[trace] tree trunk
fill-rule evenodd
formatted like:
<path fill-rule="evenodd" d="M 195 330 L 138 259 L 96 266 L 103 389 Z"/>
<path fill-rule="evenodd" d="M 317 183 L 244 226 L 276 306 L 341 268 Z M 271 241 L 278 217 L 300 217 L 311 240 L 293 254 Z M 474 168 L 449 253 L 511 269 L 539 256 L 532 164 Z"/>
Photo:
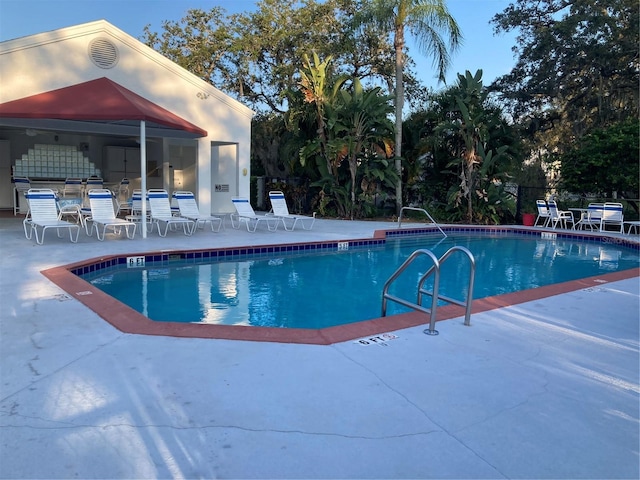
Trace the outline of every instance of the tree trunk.
<path fill-rule="evenodd" d="M 474 192 L 473 189 L 474 188 L 473 181 L 473 165 L 470 161 L 468 165 L 468 170 L 467 174 L 468 176 L 467 180 L 469 184 L 468 183 L 467 216 L 467 221 L 470 225 L 474 222 L 472 220 L 473 218 L 473 203 L 472 201 Z"/>
<path fill-rule="evenodd" d="M 396 66 L 395 71 L 395 143 L 394 147 L 395 157 L 395 165 L 398 175 L 398 181 L 396 187 L 396 213 L 399 217 L 403 204 L 402 193 L 402 166 L 401 157 L 402 153 L 401 149 L 402 135 L 402 116 L 404 97 L 403 70 L 404 63 L 403 60 L 403 52 L 405 43 L 404 36 L 404 29 L 402 25 L 396 25 L 394 41 Z"/>
<path fill-rule="evenodd" d="M 357 160 L 355 154 L 352 154 L 352 158 L 349 159 L 349 166 L 351 177 L 351 214 L 350 216 L 351 220 L 354 220 L 354 215 L 356 200 L 355 190 L 356 186 L 357 168 Z"/>

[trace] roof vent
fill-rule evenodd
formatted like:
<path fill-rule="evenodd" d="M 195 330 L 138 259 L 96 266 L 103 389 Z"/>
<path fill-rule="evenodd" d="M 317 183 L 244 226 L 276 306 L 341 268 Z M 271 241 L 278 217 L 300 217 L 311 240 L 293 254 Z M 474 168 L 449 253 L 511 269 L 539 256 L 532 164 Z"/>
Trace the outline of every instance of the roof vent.
<path fill-rule="evenodd" d="M 100 68 L 107 69 L 114 67 L 118 61 L 118 51 L 115 45 L 109 40 L 102 38 L 98 38 L 91 41 L 89 45 L 89 55 L 93 63 Z"/>

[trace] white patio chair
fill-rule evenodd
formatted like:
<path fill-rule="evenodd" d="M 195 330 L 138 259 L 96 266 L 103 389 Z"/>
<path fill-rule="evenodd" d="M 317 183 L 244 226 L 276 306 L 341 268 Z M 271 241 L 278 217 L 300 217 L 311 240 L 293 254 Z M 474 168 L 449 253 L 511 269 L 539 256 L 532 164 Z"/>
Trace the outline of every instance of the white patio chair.
<path fill-rule="evenodd" d="M 536 204 L 538 212 L 537 217 L 534 223 L 534 227 L 535 226 L 547 227 L 551 220 L 551 215 L 549 209 L 545 200 L 536 200 Z M 537 224 L 541 219 L 545 221 L 540 225 Z"/>
<path fill-rule="evenodd" d="M 150 189 L 147 193 L 151 214 L 151 220 L 152 224 L 151 231 L 153 231 L 153 226 L 157 224 L 159 236 L 165 237 L 170 227 L 182 225 L 185 235 L 191 235 L 195 227 L 195 221 L 182 217 L 172 216 L 171 207 L 167 191 L 162 189 Z M 164 225 L 164 230 L 161 229 L 161 224 Z"/>
<path fill-rule="evenodd" d="M 117 205 L 116 217 L 122 213 L 126 213 L 131 214 L 132 202 L 129 193 L 130 180 L 125 177 L 120 182 L 115 192 L 115 196 Z"/>
<path fill-rule="evenodd" d="M 23 222 L 23 226 L 26 238 L 30 240 L 35 234 L 36 243 L 42 246 L 44 239 L 44 235 L 47 229 L 52 228 L 56 229 L 58 237 L 62 238 L 61 229 L 68 229 L 71 243 L 76 243 L 78 239 L 80 229 L 80 225 L 66 221 L 60 220 L 56 195 L 54 191 L 50 189 L 31 189 L 25 194 L 29 204 L 30 215 Z M 38 228 L 41 228 L 41 235 L 38 234 Z M 74 228 L 76 231 L 75 238 L 73 235 Z"/>
<path fill-rule="evenodd" d="M 138 223 L 142 222 L 142 191 L 139 189 L 134 189 L 132 195 L 130 202 L 130 213 L 124 217 L 128 220 Z M 150 213 L 150 208 L 149 203 L 147 198 L 146 203 L 146 219 L 147 223 L 151 224 Z"/>
<path fill-rule="evenodd" d="M 248 199 L 243 197 L 235 197 L 231 199 L 236 210 L 236 214 L 231 214 L 231 224 L 234 229 L 239 229 L 242 222 L 245 222 L 248 232 L 255 232 L 258 226 L 261 222 L 265 222 L 269 231 L 276 231 L 278 224 L 281 220 L 275 217 L 263 215 L 257 216 Z"/>
<path fill-rule="evenodd" d="M 15 216 L 20 209 L 20 197 L 26 194 L 26 193 L 31 187 L 30 178 L 23 176 L 14 176 L 13 179 L 14 186 L 13 199 L 13 212 Z"/>
<path fill-rule="evenodd" d="M 86 196 L 90 190 L 97 189 L 103 189 L 104 187 L 104 183 L 103 178 L 96 176 L 90 176 L 86 181 L 86 182 L 84 190 Z"/>
<path fill-rule="evenodd" d="M 82 197 L 83 189 L 83 183 L 82 178 L 72 178 L 70 177 L 65 180 L 65 183 L 63 189 L 63 197 L 71 196 L 74 197 Z"/>
<path fill-rule="evenodd" d="M 623 227 L 624 225 L 623 206 L 621 203 L 609 202 L 605 202 L 603 206 L 603 211 L 601 219 L 600 227 L 600 231 L 605 231 L 606 227 L 610 225 L 619 227 L 619 232 L 624 233 Z"/>
<path fill-rule="evenodd" d="M 85 220 L 86 232 L 90 237 L 94 229 L 95 229 L 98 240 L 103 241 L 108 228 L 118 235 L 121 235 L 123 228 L 126 233 L 127 238 L 131 239 L 134 237 L 136 229 L 136 223 L 116 217 L 113 201 L 113 196 L 111 191 L 107 189 L 93 189 L 88 192 L 91 211 L 91 215 Z"/>
<path fill-rule="evenodd" d="M 571 223 L 571 227 L 575 229 L 575 225 L 572 212 L 559 210 L 555 201 L 556 200 L 550 200 L 547 202 L 551 218 L 551 225 L 553 229 L 557 228 L 559 223 L 564 229 L 568 229 L 568 223 Z"/>
<path fill-rule="evenodd" d="M 87 215 L 88 208 L 83 208 L 83 199 L 77 197 L 61 198 L 56 194 L 58 211 L 59 211 L 59 220 L 66 220 L 70 219 L 77 223 L 82 227 L 85 225 L 84 220 Z"/>
<path fill-rule="evenodd" d="M 211 215 L 203 215 L 200 212 L 193 193 L 189 191 L 175 191 L 172 196 L 176 200 L 178 207 L 180 216 L 195 221 L 193 232 L 200 226 L 204 227 L 208 222 L 213 232 L 219 232 L 222 226 L 222 219 L 219 217 Z"/>
<path fill-rule="evenodd" d="M 313 216 L 293 215 L 289 213 L 284 193 L 281 191 L 270 191 L 269 196 L 273 210 L 267 215 L 272 215 L 281 220 L 286 231 L 293 231 L 297 223 L 300 222 L 301 227 L 305 230 L 311 230 L 315 221 L 315 212 Z M 289 229 L 287 226 L 287 220 L 289 223 Z"/>

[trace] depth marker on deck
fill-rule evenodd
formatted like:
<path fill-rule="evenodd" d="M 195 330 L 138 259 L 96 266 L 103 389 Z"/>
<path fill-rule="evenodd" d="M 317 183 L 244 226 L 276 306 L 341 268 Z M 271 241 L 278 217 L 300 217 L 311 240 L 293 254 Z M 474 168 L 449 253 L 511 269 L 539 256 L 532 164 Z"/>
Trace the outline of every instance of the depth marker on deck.
<path fill-rule="evenodd" d="M 354 343 L 362 345 L 372 345 L 374 344 L 382 346 L 388 346 L 386 342 L 390 340 L 400 338 L 394 334 L 389 333 L 385 333 L 376 336 L 366 337 L 359 339 L 354 341 Z"/>

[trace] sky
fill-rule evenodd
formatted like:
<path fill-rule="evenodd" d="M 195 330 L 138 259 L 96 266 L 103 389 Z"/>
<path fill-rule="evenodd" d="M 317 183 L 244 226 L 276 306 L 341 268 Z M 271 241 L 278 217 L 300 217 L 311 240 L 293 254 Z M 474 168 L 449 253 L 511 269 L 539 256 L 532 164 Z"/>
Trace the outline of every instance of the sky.
<path fill-rule="evenodd" d="M 183 18 L 188 9 L 198 8 L 207 11 L 216 6 L 224 7 L 228 13 L 247 12 L 256 9 L 256 0 L 0 0 L 0 41 L 12 39 L 102 19 L 106 20 L 135 38 L 140 38 L 146 25 L 153 31 L 160 32 L 163 20 L 177 21 Z M 452 62 L 446 76 L 447 84 L 454 84 L 457 74 L 468 70 L 474 73 L 478 69 L 483 69 L 483 83 L 488 86 L 496 77 L 508 73 L 516 63 L 511 49 L 515 43 L 513 33 L 495 35 L 489 21 L 495 14 L 503 11 L 509 4 L 510 0 L 448 0 L 447 4 L 452 15 L 459 24 L 464 38 L 462 45 L 452 57 Z M 417 65 L 418 74 L 425 84 L 438 90 L 444 86 L 438 83 L 431 59 L 423 56 L 409 44 L 410 53 Z"/>

